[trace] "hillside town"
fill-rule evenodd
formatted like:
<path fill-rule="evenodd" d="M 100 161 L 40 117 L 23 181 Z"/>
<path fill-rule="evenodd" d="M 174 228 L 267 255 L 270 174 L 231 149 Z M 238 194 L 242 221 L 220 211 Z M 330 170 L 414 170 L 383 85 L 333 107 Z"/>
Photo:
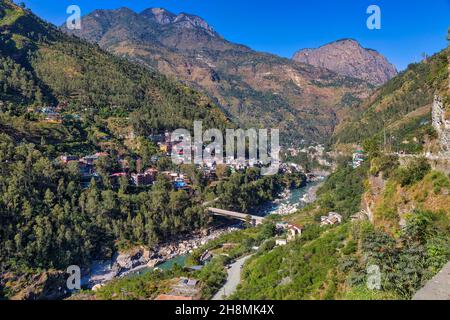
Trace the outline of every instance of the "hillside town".
<path fill-rule="evenodd" d="M 181 172 L 180 166 L 175 166 L 178 170 L 173 170 L 161 171 L 157 169 L 156 165 L 160 159 L 164 158 L 171 159 L 172 153 L 176 150 L 175 146 L 182 141 L 172 142 L 170 133 L 166 131 L 165 133 L 151 135 L 147 137 L 148 141 L 155 144 L 159 150 L 158 154 L 153 155 L 150 160 L 151 165 L 144 168 L 142 164 L 144 159 L 138 157 L 122 156 L 118 156 L 112 160 L 117 162 L 119 166 L 118 170 L 109 172 L 109 182 L 114 186 L 118 187 L 121 180 L 125 180 L 135 187 L 149 187 L 155 182 L 158 175 L 160 174 L 168 178 L 172 183 L 174 190 L 184 190 L 188 192 L 192 192 L 192 183 L 185 173 Z M 109 158 L 113 157 L 111 152 L 103 151 L 81 156 L 63 154 L 58 157 L 60 163 L 66 166 L 71 165 L 76 165 L 82 181 L 83 188 L 88 188 L 92 180 L 99 182 L 101 178 L 96 167 L 100 158 Z M 218 181 L 217 169 L 224 170 L 231 174 L 238 172 L 244 172 L 247 168 L 263 166 L 259 162 L 253 163 L 246 162 L 244 163 L 232 157 L 228 157 L 225 164 L 218 164 L 214 161 L 205 160 L 201 165 L 195 165 L 202 172 L 203 178 L 210 182 Z M 288 174 L 295 172 L 303 172 L 302 167 L 294 163 L 280 163 L 279 173 Z M 135 164 L 135 170 L 130 170 L 130 158 Z M 178 156 L 183 156 L 183 150 L 176 151 Z M 314 181 L 314 175 L 310 175 L 310 181 Z"/>

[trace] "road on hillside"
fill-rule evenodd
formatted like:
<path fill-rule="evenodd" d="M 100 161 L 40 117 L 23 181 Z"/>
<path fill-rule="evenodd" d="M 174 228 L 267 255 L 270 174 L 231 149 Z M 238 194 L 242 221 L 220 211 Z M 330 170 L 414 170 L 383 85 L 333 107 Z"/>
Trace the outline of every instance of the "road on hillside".
<path fill-rule="evenodd" d="M 228 269 L 228 276 L 226 281 L 224 285 L 214 296 L 211 300 L 223 300 L 231 295 L 235 292 L 237 287 L 240 282 L 241 278 L 241 269 L 245 262 L 252 256 L 250 255 L 238 260 L 232 264 L 230 269 Z"/>
<path fill-rule="evenodd" d="M 424 287 L 415 294 L 412 300 L 450 300 L 450 262 L 448 262 L 438 274 L 429 281 L 427 283 Z"/>

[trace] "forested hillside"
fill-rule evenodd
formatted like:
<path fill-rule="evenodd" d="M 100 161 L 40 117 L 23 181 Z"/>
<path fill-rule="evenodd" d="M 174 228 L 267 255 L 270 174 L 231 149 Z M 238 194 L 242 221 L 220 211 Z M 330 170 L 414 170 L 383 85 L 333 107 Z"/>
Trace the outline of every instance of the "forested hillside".
<path fill-rule="evenodd" d="M 448 62 L 450 50 L 448 48 L 419 63 L 412 64 L 404 71 L 381 87 L 368 99 L 354 110 L 354 117 L 340 125 L 337 129 L 334 138 L 335 143 L 362 143 L 367 137 L 382 141 L 385 133 L 391 148 L 396 151 L 416 152 L 422 150 L 422 145 L 426 135 L 432 137 L 431 120 L 431 107 L 435 94 L 440 94 L 444 99 L 445 104 L 450 107 L 448 87 Z"/>
<path fill-rule="evenodd" d="M 2 269 L 51 268 L 63 269 L 74 262 L 83 265 L 96 258 L 109 258 L 119 247 L 135 243 L 154 244 L 177 233 L 195 229 L 208 222 L 202 210 L 196 208 L 195 200 L 182 191 L 174 191 L 170 183 L 162 177 L 151 190 L 138 193 L 130 192 L 127 180 L 122 180 L 119 189 L 98 185 L 94 179 L 88 189 L 82 190 L 78 168 L 74 166 L 64 167 L 51 161 L 30 144 L 17 145 L 4 133 L 0 137 L 1 176 L 0 181 L 0 215 L 2 223 L 0 233 L 2 241 L 0 247 L 0 259 Z"/>
<path fill-rule="evenodd" d="M 204 119 L 205 124 L 221 128 L 227 121 L 225 115 L 205 96 L 172 81 L 157 73 L 153 72 L 107 53 L 95 46 L 63 34 L 51 25 L 46 23 L 30 12 L 17 6 L 6 0 L 1 0 L 0 5 L 0 13 L 2 17 L 0 21 L 0 95 L 2 102 L 1 109 L 19 115 L 26 113 L 26 106 L 54 105 L 66 102 L 72 109 L 91 115 L 128 117 L 133 112 L 139 113 L 142 117 L 143 126 L 155 130 L 161 129 L 190 128 L 194 119 Z"/>
<path fill-rule="evenodd" d="M 401 160 L 395 152 L 416 153 L 432 150 L 435 133 L 431 123 L 431 108 L 435 94 L 441 95 L 445 108 L 449 108 L 448 70 L 449 48 L 410 67 L 380 88 L 368 99 L 356 109 L 353 117 L 339 127 L 334 137 L 336 145 L 348 143 L 361 145 L 366 157 L 361 166 L 354 168 L 350 158 L 340 161 L 337 169 L 327 179 L 318 191 L 317 201 L 289 217 L 288 222 L 305 226 L 305 230 L 300 238 L 286 245 L 252 257 L 243 272 L 244 280 L 233 298 L 238 299 L 409 299 L 450 260 L 450 195 L 450 177 L 445 165 L 449 161 L 443 156 L 440 164 L 434 160 L 412 156 Z M 336 227 L 318 226 L 322 217 L 332 210 L 342 215 L 344 223 Z M 368 286 L 373 270 L 379 270 L 380 287 L 372 291 Z"/>

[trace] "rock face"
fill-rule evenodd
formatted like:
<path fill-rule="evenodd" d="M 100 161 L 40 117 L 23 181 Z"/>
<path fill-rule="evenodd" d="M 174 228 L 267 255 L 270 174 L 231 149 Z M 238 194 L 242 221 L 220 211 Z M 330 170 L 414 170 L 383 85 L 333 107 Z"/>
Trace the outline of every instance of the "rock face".
<path fill-rule="evenodd" d="M 442 101 L 440 97 L 436 95 L 434 101 L 432 109 L 432 124 L 438 134 L 438 136 L 442 154 L 446 156 L 450 156 L 450 119 L 446 119 L 446 113 Z"/>
<path fill-rule="evenodd" d="M 34 274 L 27 274 L 17 275 L 13 273 L 6 273 L 0 274 L 0 289 L 4 287 L 4 290 L 9 292 L 10 296 L 9 299 L 14 300 L 56 300 L 65 298 L 70 294 L 66 287 L 67 274 L 61 271 L 45 271 L 45 272 Z"/>
<path fill-rule="evenodd" d="M 363 48 L 357 41 L 350 39 L 344 39 L 323 46 L 316 49 L 307 49 L 301 50 L 294 54 L 293 59 L 295 61 L 310 64 L 315 66 L 329 69 L 343 75 L 349 76 L 367 81 L 372 84 L 378 86 L 383 84 L 395 76 L 397 72 L 396 68 L 381 54 L 374 50 Z"/>

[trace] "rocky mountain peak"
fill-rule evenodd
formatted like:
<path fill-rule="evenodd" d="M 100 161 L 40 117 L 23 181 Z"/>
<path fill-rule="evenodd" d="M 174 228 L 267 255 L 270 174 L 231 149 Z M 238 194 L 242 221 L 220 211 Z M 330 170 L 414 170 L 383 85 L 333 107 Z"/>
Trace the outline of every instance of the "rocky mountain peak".
<path fill-rule="evenodd" d="M 307 141 L 321 141 L 330 135 L 337 124 L 357 102 L 368 96 L 372 88 L 367 82 L 343 76 L 323 68 L 307 65 L 266 53 L 256 52 L 245 46 L 228 41 L 214 31 L 208 23 L 198 16 L 185 13 L 175 14 L 160 8 L 150 8 L 134 16 L 118 19 L 112 13 L 106 20 L 93 18 L 89 15 L 83 17 L 84 28 L 75 34 L 82 38 L 100 45 L 103 49 L 155 69 L 170 77 L 174 77 L 191 86 L 202 90 L 215 99 L 226 112 L 242 126 L 264 125 L 268 127 L 275 125 L 287 131 L 283 134 L 283 143 L 295 145 L 303 139 Z M 318 107 L 321 111 L 320 116 L 316 116 Z"/>
<path fill-rule="evenodd" d="M 149 8 L 140 13 L 141 16 L 152 20 L 158 23 L 159 24 L 164 25 L 172 23 L 175 19 L 176 15 L 163 8 Z"/>
<path fill-rule="evenodd" d="M 132 10 L 126 7 L 122 7 L 114 10 L 111 10 L 111 13 L 115 15 L 126 16 L 131 15 L 135 15 L 135 12 Z M 106 10 L 101 10 L 104 11 Z"/>
<path fill-rule="evenodd" d="M 180 13 L 175 19 L 173 23 L 188 29 L 197 29 L 197 28 L 205 30 L 208 33 L 213 36 L 217 35 L 213 28 L 204 20 L 201 18 L 197 16 L 184 13 Z"/>
<path fill-rule="evenodd" d="M 177 15 L 163 8 L 148 8 L 140 13 L 140 16 L 162 25 L 175 25 L 175 26 L 187 29 L 202 29 L 208 33 L 213 36 L 218 36 L 214 30 L 206 21 L 201 18 L 197 16 L 185 13 L 181 13 Z"/>
<path fill-rule="evenodd" d="M 378 86 L 388 81 L 397 74 L 397 70 L 385 57 L 375 50 L 363 48 L 359 42 L 353 39 L 342 39 L 337 41 L 327 44 L 316 49 L 304 49 L 295 53 L 293 57 L 294 61 L 305 63 L 319 67 L 326 68 L 343 75 L 349 76 L 367 81 L 372 84 Z"/>

